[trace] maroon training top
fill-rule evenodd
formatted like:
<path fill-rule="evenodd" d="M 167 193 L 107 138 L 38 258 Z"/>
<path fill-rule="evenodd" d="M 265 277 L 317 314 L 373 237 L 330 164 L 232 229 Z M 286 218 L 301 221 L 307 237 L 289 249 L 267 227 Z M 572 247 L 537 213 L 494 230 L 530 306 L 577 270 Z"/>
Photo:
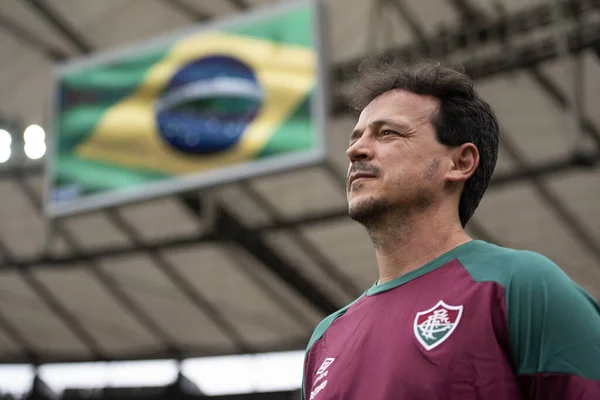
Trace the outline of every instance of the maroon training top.
<path fill-rule="evenodd" d="M 571 280 L 552 262 L 539 254 L 502 248 L 480 241 L 473 241 L 456 248 L 424 266 L 393 281 L 371 287 L 353 303 L 323 320 L 316 329 L 309 343 L 304 367 L 303 400 L 461 399 L 509 400 L 528 399 L 600 399 L 600 308 L 597 302 Z"/>

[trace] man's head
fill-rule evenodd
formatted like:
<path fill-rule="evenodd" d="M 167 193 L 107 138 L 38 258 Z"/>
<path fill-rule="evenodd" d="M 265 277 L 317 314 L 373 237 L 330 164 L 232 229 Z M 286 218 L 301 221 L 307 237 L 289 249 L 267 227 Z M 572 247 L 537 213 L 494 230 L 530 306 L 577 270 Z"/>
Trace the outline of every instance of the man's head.
<path fill-rule="evenodd" d="M 472 80 L 459 69 L 445 67 L 436 62 L 425 61 L 409 65 L 398 62 L 380 62 L 359 68 L 358 82 L 352 94 L 353 107 L 361 114 L 351 137 L 347 154 L 350 160 L 347 192 L 350 215 L 356 220 L 366 225 L 384 220 L 389 214 L 407 215 L 429 209 L 431 205 L 458 204 L 457 210 L 462 226 L 466 225 L 477 207 L 488 185 L 497 161 L 499 138 L 499 127 L 491 107 L 475 93 Z"/>

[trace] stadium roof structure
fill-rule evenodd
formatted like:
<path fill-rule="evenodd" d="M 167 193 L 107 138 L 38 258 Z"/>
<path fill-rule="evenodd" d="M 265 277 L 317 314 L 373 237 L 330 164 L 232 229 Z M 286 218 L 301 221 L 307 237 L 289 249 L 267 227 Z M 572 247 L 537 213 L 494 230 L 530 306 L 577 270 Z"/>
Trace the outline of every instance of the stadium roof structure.
<path fill-rule="evenodd" d="M 48 223 L 41 212 L 43 168 L 33 161 L 8 160 L 0 169 L 0 363 L 34 363 L 170 358 L 302 349 L 319 319 L 352 301 L 377 279 L 374 253 L 365 231 L 347 218 L 345 199 L 345 144 L 355 121 L 339 92 L 350 80 L 361 57 L 388 51 L 410 60 L 425 56 L 464 64 L 477 81 L 479 92 L 493 105 L 501 122 L 503 135 L 499 162 L 491 187 L 467 229 L 474 237 L 507 246 L 534 250 L 549 256 L 596 298 L 600 297 L 600 114 L 595 107 L 600 101 L 600 0 L 562 2 L 570 24 L 557 24 L 561 17 L 549 3 L 518 0 L 325 0 L 332 95 L 328 126 L 329 158 L 323 165 L 231 184 L 209 192 L 172 196 L 65 218 Z M 23 124 L 45 124 L 53 64 L 257 7 L 275 4 L 271 0 L 127 0 L 80 1 L 4 0 L 0 12 L 0 115 Z M 567 60 L 561 50 L 568 49 L 575 55 Z"/>

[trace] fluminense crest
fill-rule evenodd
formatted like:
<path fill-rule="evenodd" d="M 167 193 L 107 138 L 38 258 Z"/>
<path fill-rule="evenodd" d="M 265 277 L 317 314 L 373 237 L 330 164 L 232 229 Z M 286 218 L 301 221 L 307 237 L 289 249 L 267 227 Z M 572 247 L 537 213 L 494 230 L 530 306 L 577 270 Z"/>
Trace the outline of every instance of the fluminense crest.
<path fill-rule="evenodd" d="M 414 322 L 414 332 L 417 339 L 426 350 L 431 350 L 438 346 L 451 336 L 453 332 L 460 321 L 463 310 L 463 305 L 455 306 L 451 306 L 440 300 L 437 304 L 428 310 L 417 313 Z"/>

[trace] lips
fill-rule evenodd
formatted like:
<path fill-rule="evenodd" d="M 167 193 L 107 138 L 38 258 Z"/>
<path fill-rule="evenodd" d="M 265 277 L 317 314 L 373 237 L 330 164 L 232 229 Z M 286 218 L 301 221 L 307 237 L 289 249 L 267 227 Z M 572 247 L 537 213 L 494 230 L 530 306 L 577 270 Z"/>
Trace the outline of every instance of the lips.
<path fill-rule="evenodd" d="M 355 180 L 363 178 L 375 178 L 375 175 L 366 173 L 359 172 L 351 175 L 349 179 L 349 185 L 351 185 Z"/>

